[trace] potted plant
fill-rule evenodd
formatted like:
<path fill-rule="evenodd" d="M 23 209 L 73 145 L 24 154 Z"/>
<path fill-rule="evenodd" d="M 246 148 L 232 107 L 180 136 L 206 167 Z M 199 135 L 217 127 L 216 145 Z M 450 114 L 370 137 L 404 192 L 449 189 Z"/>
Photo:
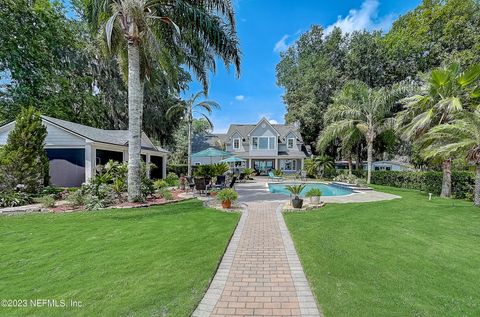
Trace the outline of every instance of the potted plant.
<path fill-rule="evenodd" d="M 236 191 L 230 188 L 220 190 L 217 194 L 217 200 L 221 201 L 222 205 L 222 207 L 226 209 L 231 208 L 232 202 L 237 200 L 238 199 L 238 195 Z"/>
<path fill-rule="evenodd" d="M 318 206 L 320 202 L 320 200 L 322 193 L 320 189 L 316 188 L 312 188 L 306 193 L 305 197 L 309 197 L 310 199 L 311 204 Z"/>
<path fill-rule="evenodd" d="M 209 193 L 211 197 L 216 197 L 217 195 L 219 190 L 216 188 L 212 188 L 214 189 L 211 189 Z"/>
<path fill-rule="evenodd" d="M 293 207 L 296 208 L 302 208 L 303 204 L 303 199 L 299 198 L 299 196 L 302 192 L 304 189 L 306 185 L 302 184 L 297 184 L 299 185 L 287 185 L 286 188 L 294 197 L 291 201 Z"/>

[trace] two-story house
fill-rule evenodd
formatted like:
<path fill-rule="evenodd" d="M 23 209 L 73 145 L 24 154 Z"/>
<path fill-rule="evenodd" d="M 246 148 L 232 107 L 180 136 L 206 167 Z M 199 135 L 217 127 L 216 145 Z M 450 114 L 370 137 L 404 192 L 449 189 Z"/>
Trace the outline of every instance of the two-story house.
<path fill-rule="evenodd" d="M 292 173 L 300 171 L 303 167 L 304 163 L 304 159 L 310 155 L 309 147 L 304 144 L 302 137 L 296 125 L 278 124 L 270 124 L 268 120 L 264 118 L 255 124 L 231 124 L 226 134 L 216 136 L 225 144 L 225 150 L 238 157 L 246 160 L 245 167 L 249 167 L 254 169 L 261 174 L 265 174 L 274 169 L 280 169 L 287 173 Z"/>

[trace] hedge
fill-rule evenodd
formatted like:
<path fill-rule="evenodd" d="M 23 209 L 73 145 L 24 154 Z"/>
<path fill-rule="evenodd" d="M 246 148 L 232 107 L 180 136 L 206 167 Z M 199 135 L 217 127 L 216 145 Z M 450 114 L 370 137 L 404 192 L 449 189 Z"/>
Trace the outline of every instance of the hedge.
<path fill-rule="evenodd" d="M 403 188 L 419 190 L 437 195 L 441 193 L 443 174 L 442 172 L 429 171 L 423 172 L 386 171 L 373 171 L 372 174 L 371 183 L 381 185 Z M 475 177 L 474 173 L 466 171 L 454 171 L 452 174 L 452 197 L 460 199 L 473 199 L 473 192 L 475 184 Z"/>
<path fill-rule="evenodd" d="M 182 175 L 180 174 L 187 175 L 188 171 L 188 165 L 186 164 L 167 164 L 167 174 L 170 173 L 174 173 L 178 176 Z"/>

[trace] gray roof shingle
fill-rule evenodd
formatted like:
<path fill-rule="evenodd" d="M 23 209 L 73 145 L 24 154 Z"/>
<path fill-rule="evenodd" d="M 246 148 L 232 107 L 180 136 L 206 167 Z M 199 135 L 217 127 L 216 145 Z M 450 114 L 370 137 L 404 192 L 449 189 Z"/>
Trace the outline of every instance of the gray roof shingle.
<path fill-rule="evenodd" d="M 55 118 L 42 115 L 42 119 L 53 124 L 61 127 L 67 130 L 83 137 L 91 140 L 97 142 L 118 145 L 124 146 L 128 145 L 128 140 L 129 134 L 128 130 L 105 130 L 92 127 Z M 154 151 L 163 152 L 168 152 L 160 147 L 155 147 L 146 134 L 142 132 L 142 148 Z"/>

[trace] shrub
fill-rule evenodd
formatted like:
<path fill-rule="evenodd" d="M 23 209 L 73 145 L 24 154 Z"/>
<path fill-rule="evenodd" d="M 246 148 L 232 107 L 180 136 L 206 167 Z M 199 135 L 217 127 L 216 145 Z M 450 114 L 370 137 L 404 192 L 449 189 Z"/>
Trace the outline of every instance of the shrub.
<path fill-rule="evenodd" d="M 186 175 L 188 172 L 188 165 L 186 164 L 168 164 L 167 167 L 167 173 L 174 173 L 178 176 L 180 176 L 182 174 Z"/>
<path fill-rule="evenodd" d="M 161 188 L 163 189 L 158 190 L 158 193 L 160 197 L 165 199 L 166 200 L 173 200 L 174 198 L 172 192 L 165 188 Z"/>
<path fill-rule="evenodd" d="M 55 200 L 54 195 L 45 195 L 40 198 L 40 202 L 44 208 L 51 208 L 55 207 Z"/>
<path fill-rule="evenodd" d="M 34 194 L 40 192 L 44 186 L 48 184 L 48 177 L 49 161 L 44 148 L 45 139 L 47 134 L 46 127 L 42 124 L 42 120 L 39 113 L 32 107 L 22 109 L 16 120 L 15 126 L 9 134 L 6 145 L 1 149 L 0 158 L 0 175 L 3 175 L 0 186 L 0 191 L 8 191 L 13 192 L 19 183 L 25 186 L 25 192 Z"/>
<path fill-rule="evenodd" d="M 362 185 L 366 182 L 362 179 L 360 179 L 356 176 L 352 174 L 353 175 L 349 175 L 347 171 L 346 173 L 342 173 L 335 177 L 334 180 L 335 181 L 340 182 L 344 182 L 350 184 L 358 185 Z"/>
<path fill-rule="evenodd" d="M 64 191 L 63 189 L 58 187 L 52 186 L 48 186 L 44 188 L 42 192 L 42 196 L 46 196 L 50 195 L 51 196 L 56 200 L 60 199 L 62 198 L 62 194 Z"/>
<path fill-rule="evenodd" d="M 168 173 L 167 178 L 166 176 L 165 181 L 168 185 L 169 186 L 178 186 L 179 182 L 179 176 L 177 174 L 173 173 Z"/>
<path fill-rule="evenodd" d="M 421 172 L 399 171 L 373 171 L 371 182 L 374 184 L 389 186 L 401 188 L 414 189 L 438 195 L 441 193 L 441 189 L 443 176 L 442 172 L 431 171 Z M 454 171 L 452 174 L 452 194 L 454 198 L 464 199 L 472 197 L 475 181 L 474 173 L 465 171 Z"/>
<path fill-rule="evenodd" d="M 238 195 L 236 191 L 235 190 L 230 188 L 226 188 L 219 191 L 217 195 L 217 200 L 222 201 L 235 201 L 238 199 Z"/>
<path fill-rule="evenodd" d="M 246 168 L 243 170 L 243 174 L 244 173 L 248 176 L 250 176 L 255 173 L 255 170 L 251 168 Z"/>
<path fill-rule="evenodd" d="M 230 169 L 229 165 L 226 163 L 216 163 L 218 164 L 213 164 L 213 168 L 212 166 L 213 171 L 213 175 L 210 176 L 213 176 L 222 175 L 229 171 Z"/>
<path fill-rule="evenodd" d="M 271 172 L 273 172 L 274 176 L 280 177 L 284 175 L 282 174 L 284 174 L 282 170 L 278 169 L 275 169 Z"/>
<path fill-rule="evenodd" d="M 85 199 L 83 191 L 80 189 L 73 191 L 69 192 L 69 193 L 66 198 L 69 204 L 74 207 L 79 207 L 85 205 Z"/>
<path fill-rule="evenodd" d="M 216 176 L 215 172 L 216 172 L 213 164 L 211 165 L 202 165 L 196 166 L 196 168 L 194 174 L 195 176 L 200 177 L 210 176 L 211 177 Z"/>
<path fill-rule="evenodd" d="M 164 180 L 158 180 L 154 181 L 154 188 L 157 190 L 163 189 L 168 187 L 170 185 Z"/>
<path fill-rule="evenodd" d="M 92 184 L 83 185 L 81 189 L 84 193 L 84 203 L 85 209 L 90 210 L 96 210 L 108 207 L 110 205 L 115 201 L 116 196 L 109 185 L 103 184 L 96 186 Z"/>
<path fill-rule="evenodd" d="M 297 197 L 300 195 L 301 195 L 302 191 L 305 189 L 306 185 L 302 184 L 297 184 L 299 185 L 287 185 L 285 188 L 293 195 Z"/>
<path fill-rule="evenodd" d="M 27 193 L 23 192 L 9 191 L 11 192 L 3 191 L 5 192 L 0 192 L 0 207 L 13 207 L 25 205 L 29 204 L 33 202 L 32 197 Z"/>
<path fill-rule="evenodd" d="M 318 197 L 322 196 L 322 193 L 320 189 L 316 188 L 311 188 L 305 195 L 305 197 Z"/>

